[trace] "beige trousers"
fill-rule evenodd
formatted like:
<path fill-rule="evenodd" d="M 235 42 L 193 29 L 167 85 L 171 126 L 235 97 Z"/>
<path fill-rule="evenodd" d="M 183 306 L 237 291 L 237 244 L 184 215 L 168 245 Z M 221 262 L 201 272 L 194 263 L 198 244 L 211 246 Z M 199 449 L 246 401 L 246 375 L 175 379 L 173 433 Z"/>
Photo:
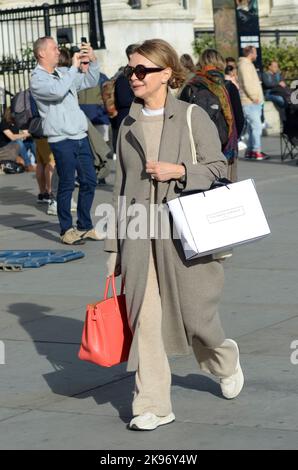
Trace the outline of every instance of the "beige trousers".
<path fill-rule="evenodd" d="M 162 310 L 158 283 L 152 250 L 150 254 L 148 276 L 144 299 L 140 313 L 139 320 L 138 344 L 139 352 L 139 363 L 136 375 L 134 398 L 132 407 L 134 417 L 147 412 L 151 412 L 159 416 L 165 416 L 172 412 L 171 395 L 171 373 L 167 356 L 164 346 L 162 336 Z M 227 377 L 231 375 L 235 372 L 238 354 L 236 349 L 232 342 L 224 341 L 221 346 L 214 349 L 208 348 L 202 345 L 200 341 L 194 338 L 192 346 L 196 358 L 201 369 L 206 372 L 210 373 L 219 377 Z"/>

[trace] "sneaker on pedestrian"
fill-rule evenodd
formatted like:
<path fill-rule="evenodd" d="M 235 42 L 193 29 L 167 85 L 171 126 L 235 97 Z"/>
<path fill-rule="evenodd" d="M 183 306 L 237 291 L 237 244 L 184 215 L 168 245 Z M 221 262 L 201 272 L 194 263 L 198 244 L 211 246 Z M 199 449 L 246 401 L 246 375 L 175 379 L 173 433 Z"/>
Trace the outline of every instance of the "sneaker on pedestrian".
<path fill-rule="evenodd" d="M 80 245 L 85 244 L 85 240 L 82 239 L 82 235 L 74 228 L 71 228 L 68 230 L 62 235 L 60 237 L 61 242 L 68 245 Z"/>
<path fill-rule="evenodd" d="M 247 150 L 245 153 L 245 154 L 244 158 L 247 159 L 251 159 L 252 157 L 252 151 L 251 150 Z"/>
<path fill-rule="evenodd" d="M 168 424 L 175 421 L 175 415 L 172 413 L 166 416 L 162 417 L 157 416 L 151 412 L 147 412 L 147 413 L 137 416 L 130 421 L 129 425 L 129 429 L 134 430 L 148 431 L 153 430 L 160 426 Z"/>
<path fill-rule="evenodd" d="M 51 202 L 54 198 L 54 197 L 53 193 L 43 192 L 45 193 L 39 193 L 37 197 L 37 202 L 39 203 L 43 203 L 47 204 Z"/>
<path fill-rule="evenodd" d="M 53 200 L 48 203 L 47 214 L 50 215 L 57 216 L 57 204 L 56 200 L 53 199 Z"/>
<path fill-rule="evenodd" d="M 266 158 L 264 159 L 270 159 L 270 156 L 267 154 L 263 152 L 260 153 Z"/>
<path fill-rule="evenodd" d="M 240 393 L 243 387 L 244 383 L 244 378 L 239 359 L 239 349 L 237 343 L 231 339 L 225 340 L 234 344 L 237 350 L 237 356 L 238 354 L 235 373 L 228 377 L 220 379 L 220 384 L 223 396 L 228 399 L 232 399 L 237 397 Z"/>
<path fill-rule="evenodd" d="M 73 198 L 71 200 L 71 212 L 76 212 L 77 210 L 77 204 Z"/>
<path fill-rule="evenodd" d="M 264 156 L 266 155 L 262 153 L 264 152 L 256 151 L 252 151 L 251 154 L 251 158 L 254 160 L 260 161 L 265 160 L 269 158 L 268 156 Z"/>
<path fill-rule="evenodd" d="M 37 203 L 43 203 L 47 204 L 49 201 L 48 202 L 49 194 L 47 193 L 39 193 L 37 197 Z"/>
<path fill-rule="evenodd" d="M 105 239 L 107 234 L 98 232 L 93 228 L 87 231 L 83 231 L 76 229 L 77 234 L 84 240 L 88 239 L 89 240 L 96 241 L 100 241 Z"/>

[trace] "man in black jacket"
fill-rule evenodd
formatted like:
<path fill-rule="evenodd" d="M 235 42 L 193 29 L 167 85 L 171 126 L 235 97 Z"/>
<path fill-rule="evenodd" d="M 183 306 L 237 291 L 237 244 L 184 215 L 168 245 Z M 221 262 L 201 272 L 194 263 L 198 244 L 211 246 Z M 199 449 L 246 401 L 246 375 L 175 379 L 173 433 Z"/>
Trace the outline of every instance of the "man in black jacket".
<path fill-rule="evenodd" d="M 111 123 L 113 134 L 113 142 L 114 152 L 116 149 L 116 145 L 118 134 L 119 129 L 122 121 L 128 115 L 130 107 L 134 99 L 134 94 L 129 84 L 129 82 L 122 72 L 118 76 L 115 83 L 115 105 L 117 112 L 117 116 L 111 119 Z M 127 47 L 125 53 L 129 62 L 130 56 L 137 44 L 132 44 Z"/>

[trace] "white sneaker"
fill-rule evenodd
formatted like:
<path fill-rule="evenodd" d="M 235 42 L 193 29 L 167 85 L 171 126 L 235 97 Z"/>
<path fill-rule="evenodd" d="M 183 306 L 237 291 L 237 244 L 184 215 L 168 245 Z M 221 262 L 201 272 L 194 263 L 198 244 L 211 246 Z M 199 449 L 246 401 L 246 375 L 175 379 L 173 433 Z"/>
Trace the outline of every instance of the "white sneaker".
<path fill-rule="evenodd" d="M 73 198 L 71 200 L 71 212 L 76 212 L 77 210 L 77 204 Z"/>
<path fill-rule="evenodd" d="M 237 344 L 233 339 L 229 339 L 225 340 L 233 343 L 237 349 L 238 356 L 237 361 L 236 368 L 236 372 L 232 375 L 228 377 L 220 379 L 220 384 L 222 392 L 224 397 L 228 399 L 232 399 L 238 396 L 243 388 L 244 382 L 244 378 L 242 370 L 240 365 L 239 358 L 239 349 Z"/>
<path fill-rule="evenodd" d="M 136 430 L 153 430 L 160 426 L 168 424 L 174 421 L 176 416 L 172 413 L 164 417 L 159 417 L 154 414 L 150 412 L 146 413 L 138 416 L 132 419 L 129 425 L 129 429 Z"/>
<path fill-rule="evenodd" d="M 55 200 L 51 200 L 48 204 L 47 213 L 49 215 L 57 216 L 57 202 Z"/>

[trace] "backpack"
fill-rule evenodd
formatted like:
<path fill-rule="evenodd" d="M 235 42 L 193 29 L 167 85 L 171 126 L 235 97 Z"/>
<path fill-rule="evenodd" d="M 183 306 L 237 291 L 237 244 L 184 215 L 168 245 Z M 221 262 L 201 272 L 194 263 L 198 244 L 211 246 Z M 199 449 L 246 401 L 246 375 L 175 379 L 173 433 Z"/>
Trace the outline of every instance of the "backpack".
<path fill-rule="evenodd" d="M 34 99 L 29 89 L 19 92 L 11 99 L 11 112 L 15 122 L 16 126 L 20 129 L 27 129 L 34 138 L 42 137 L 42 121 L 38 111 L 38 109 Z"/>
<path fill-rule="evenodd" d="M 115 101 L 115 85 L 117 77 L 117 76 L 113 78 L 104 82 L 102 86 L 102 99 L 106 110 L 108 115 L 111 119 L 117 116 L 118 112 L 116 108 Z"/>
<path fill-rule="evenodd" d="M 11 103 L 11 110 L 16 126 L 20 129 L 28 129 L 30 121 L 33 116 L 31 108 L 31 103 L 30 96 L 31 94 L 29 89 L 19 92 L 12 98 Z"/>
<path fill-rule="evenodd" d="M 223 149 L 228 141 L 228 126 L 223 113 L 219 98 L 215 95 L 206 87 L 202 84 L 198 84 L 188 83 L 181 92 L 180 99 L 192 104 L 196 104 L 201 107 L 207 112 L 209 116 L 216 126 L 218 131 L 219 136 Z"/>

